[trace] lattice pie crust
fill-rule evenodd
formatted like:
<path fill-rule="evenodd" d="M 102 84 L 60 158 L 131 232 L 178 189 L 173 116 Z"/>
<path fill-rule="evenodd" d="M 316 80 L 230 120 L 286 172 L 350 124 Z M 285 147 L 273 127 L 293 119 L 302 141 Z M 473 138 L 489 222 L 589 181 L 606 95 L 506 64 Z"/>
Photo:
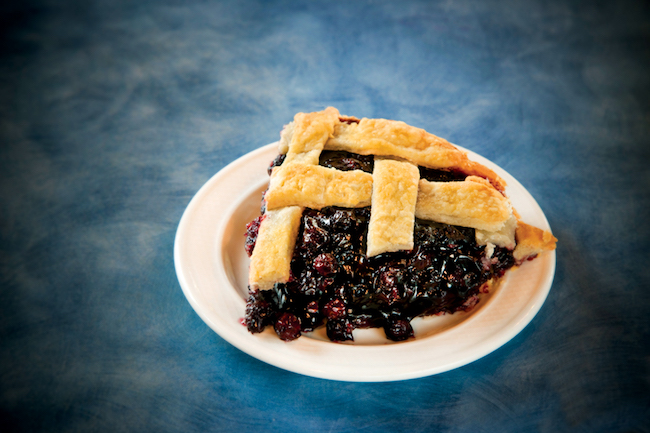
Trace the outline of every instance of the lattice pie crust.
<path fill-rule="evenodd" d="M 477 243 L 488 248 L 499 246 L 514 250 L 513 256 L 519 263 L 555 246 L 556 240 L 551 233 L 522 223 L 505 194 L 506 182 L 489 168 L 468 159 L 467 154 L 443 139 L 399 121 L 341 116 L 337 109 L 330 107 L 321 112 L 299 113 L 282 131 L 279 152 L 286 155 L 282 164 L 273 169 L 268 190 L 265 195 L 266 212 L 261 222 L 257 239 L 251 258 L 249 281 L 250 287 L 265 290 L 289 280 L 291 260 L 304 208 L 319 209 L 331 206 L 354 208 L 371 206 L 366 255 L 370 257 L 389 252 L 412 249 L 415 218 L 476 229 Z M 339 150 L 364 155 L 375 155 L 373 174 L 357 170 L 345 171 L 319 166 L 319 156 L 323 150 Z M 465 173 L 465 180 L 449 182 L 431 182 L 421 178 L 418 166 Z"/>

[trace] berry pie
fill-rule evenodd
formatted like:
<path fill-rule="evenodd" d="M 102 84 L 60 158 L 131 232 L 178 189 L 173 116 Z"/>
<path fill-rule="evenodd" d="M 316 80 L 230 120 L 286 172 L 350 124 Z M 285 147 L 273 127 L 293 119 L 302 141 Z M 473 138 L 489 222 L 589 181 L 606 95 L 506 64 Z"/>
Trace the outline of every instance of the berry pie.
<path fill-rule="evenodd" d="M 269 166 L 270 181 L 262 201 L 261 215 L 247 225 L 246 250 L 250 257 L 249 289 L 244 322 L 250 332 L 259 333 L 270 325 L 282 340 L 290 341 L 323 325 L 330 340 L 340 342 L 354 339 L 353 330 L 359 328 L 383 328 L 388 339 L 400 341 L 415 337 L 411 322 L 415 317 L 469 311 L 479 301 L 480 295 L 493 289 L 506 272 L 546 251 L 555 249 L 556 239 L 551 233 L 522 222 L 505 193 L 506 182 L 489 168 L 468 159 L 467 154 L 443 139 L 399 121 L 342 116 L 334 107 L 320 112 L 300 113 L 282 131 L 278 155 Z"/>

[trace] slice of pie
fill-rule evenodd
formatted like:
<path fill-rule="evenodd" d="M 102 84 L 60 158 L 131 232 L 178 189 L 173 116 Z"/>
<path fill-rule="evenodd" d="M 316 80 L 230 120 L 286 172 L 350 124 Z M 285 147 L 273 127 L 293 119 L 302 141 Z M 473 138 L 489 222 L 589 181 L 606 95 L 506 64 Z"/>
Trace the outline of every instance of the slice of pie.
<path fill-rule="evenodd" d="M 342 116 L 334 107 L 320 112 L 299 114 L 282 130 L 278 156 L 269 166 L 270 182 L 263 199 L 261 215 L 247 226 L 246 250 L 250 256 L 249 291 L 244 322 L 251 333 L 258 333 L 271 325 L 282 340 L 290 341 L 323 325 L 331 341 L 353 340 L 354 328 L 382 327 L 388 339 L 398 341 L 415 337 L 410 322 L 415 317 L 471 310 L 478 302 L 480 293 L 487 293 L 507 271 L 545 251 L 554 249 L 557 240 L 552 234 L 522 222 L 505 193 L 506 183 L 489 168 L 468 159 L 467 154 L 443 139 L 399 121 Z"/>

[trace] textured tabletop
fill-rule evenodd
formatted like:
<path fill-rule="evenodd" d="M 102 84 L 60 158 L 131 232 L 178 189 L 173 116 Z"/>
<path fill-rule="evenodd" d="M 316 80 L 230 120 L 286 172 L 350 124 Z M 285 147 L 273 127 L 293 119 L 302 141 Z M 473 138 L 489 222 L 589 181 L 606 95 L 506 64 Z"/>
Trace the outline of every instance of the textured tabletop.
<path fill-rule="evenodd" d="M 0 7 L 0 432 L 285 432 L 642 432 L 650 426 L 650 266 L 648 262 L 650 235 L 650 9 L 644 2 L 486 1 L 81 1 L 29 0 Z M 518 179 L 538 201 L 558 239 L 556 278 L 545 304 L 526 329 L 493 353 L 455 370 L 419 379 L 374 383 L 337 382 L 299 375 L 265 364 L 230 345 L 201 320 L 183 294 L 174 269 L 173 242 L 182 213 L 198 189 L 229 162 L 279 138 L 279 131 L 296 113 L 320 110 L 329 105 L 351 116 L 398 119 L 425 129 L 489 158 Z"/>

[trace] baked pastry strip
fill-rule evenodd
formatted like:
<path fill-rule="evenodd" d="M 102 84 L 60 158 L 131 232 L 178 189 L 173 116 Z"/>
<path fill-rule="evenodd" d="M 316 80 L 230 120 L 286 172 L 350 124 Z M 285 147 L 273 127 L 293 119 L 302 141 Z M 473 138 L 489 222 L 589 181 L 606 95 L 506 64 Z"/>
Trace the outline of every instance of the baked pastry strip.
<path fill-rule="evenodd" d="M 413 249 L 414 244 L 413 237 L 416 201 L 418 194 L 419 168 L 410 162 L 379 158 L 375 158 L 373 176 L 372 203 L 367 238 L 367 256 L 371 257 L 382 253 Z"/>
<path fill-rule="evenodd" d="M 286 154 L 286 162 L 294 161 L 310 164 L 318 164 L 318 158 L 323 149 L 330 150 L 341 150 L 366 155 L 393 156 L 408 160 L 414 164 L 436 169 L 451 169 L 488 179 L 499 192 L 504 193 L 506 185 L 505 181 L 489 168 L 468 159 L 467 154 L 444 139 L 402 122 L 384 119 L 361 119 L 341 117 L 337 109 L 330 107 L 320 112 L 295 114 L 294 121 L 286 125 L 282 131 L 279 149 L 281 154 Z"/>
<path fill-rule="evenodd" d="M 267 209 L 277 209 L 282 207 L 296 205 L 316 209 L 321 209 L 328 206 L 337 206 L 349 208 L 365 207 L 371 204 L 373 176 L 360 170 L 342 171 L 321 166 L 286 162 L 274 169 L 269 189 L 265 195 Z"/>
<path fill-rule="evenodd" d="M 499 231 L 512 215 L 512 210 L 509 200 L 495 189 L 486 179 L 470 175 L 465 181 L 445 182 L 431 182 L 423 179 L 419 181 L 418 195 L 415 212 L 415 216 L 422 219 L 494 232 Z"/>
<path fill-rule="evenodd" d="M 290 265 L 301 221 L 303 208 L 298 206 L 291 206 L 275 210 L 267 210 L 261 222 L 256 242 L 251 257 L 249 272 L 249 284 L 262 290 L 271 289 L 276 282 L 286 283 L 290 277 Z"/>
<path fill-rule="evenodd" d="M 393 156 L 403 158 L 417 165 L 435 169 L 453 169 L 461 171 L 469 175 L 474 175 L 488 179 L 496 189 L 503 193 L 507 183 L 490 169 L 469 159 L 466 153 L 453 145 L 446 140 L 400 121 L 381 119 L 371 119 L 363 118 L 357 123 L 349 123 L 341 122 L 336 125 L 333 136 L 325 144 L 325 150 L 341 150 L 366 155 Z"/>
<path fill-rule="evenodd" d="M 515 215 L 512 215 L 505 223 L 502 228 L 497 231 L 489 231 L 477 229 L 475 231 L 475 237 L 478 245 L 486 245 L 490 244 L 511 250 L 512 250 L 516 247 L 515 233 L 517 225 L 517 219 Z"/>
<path fill-rule="evenodd" d="M 557 239 L 549 232 L 530 225 L 518 220 L 515 236 L 517 244 L 513 253 L 514 258 L 519 262 L 527 259 L 532 258 L 545 251 L 555 250 Z"/>
<path fill-rule="evenodd" d="M 319 157 L 325 143 L 333 134 L 334 128 L 336 124 L 340 123 L 338 110 L 332 107 L 330 107 L 320 112 L 308 113 L 299 113 L 294 116 L 294 121 L 281 132 L 280 153 L 286 153 L 286 157 L 284 163 L 297 162 L 314 165 L 318 164 Z"/>

